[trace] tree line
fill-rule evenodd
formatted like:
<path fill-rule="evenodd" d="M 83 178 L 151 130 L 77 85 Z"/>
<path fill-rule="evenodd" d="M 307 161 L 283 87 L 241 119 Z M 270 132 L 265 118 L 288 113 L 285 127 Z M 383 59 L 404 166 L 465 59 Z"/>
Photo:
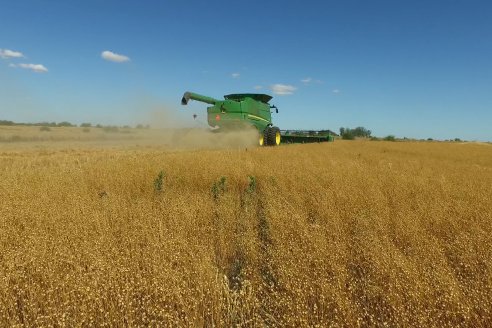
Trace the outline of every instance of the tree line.
<path fill-rule="evenodd" d="M 350 128 L 346 127 L 341 127 L 340 130 L 340 137 L 343 139 L 348 140 L 352 140 L 358 137 L 361 138 L 370 138 L 372 133 L 371 130 L 369 130 L 363 127 Z"/>
<path fill-rule="evenodd" d="M 20 123 L 8 120 L 0 120 L 0 126 L 28 126 L 61 127 L 77 127 L 78 125 L 71 123 L 67 121 L 57 122 L 47 122 L 25 123 Z M 94 125 L 91 123 L 81 123 L 79 126 L 83 128 L 88 128 L 92 127 L 99 128 L 133 128 L 128 125 L 121 126 L 111 125 L 104 125 L 98 124 Z M 138 124 L 134 128 L 141 129 L 146 129 L 150 128 L 150 125 Z"/>

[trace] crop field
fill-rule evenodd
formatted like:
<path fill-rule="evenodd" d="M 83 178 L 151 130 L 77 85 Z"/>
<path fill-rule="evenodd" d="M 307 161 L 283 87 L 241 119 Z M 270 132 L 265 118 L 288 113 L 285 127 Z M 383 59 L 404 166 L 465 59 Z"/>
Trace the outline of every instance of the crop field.
<path fill-rule="evenodd" d="M 151 143 L 139 147 L 140 140 L 103 146 L 89 137 L 83 140 L 57 141 L 35 138 L 25 141 L 5 136 L 0 145 L 0 327 L 78 327 L 122 326 L 223 327 L 387 326 L 392 327 L 490 327 L 492 323 L 492 145 L 475 143 L 342 141 L 332 143 L 270 147 L 223 147 L 219 149 L 176 149 Z"/>

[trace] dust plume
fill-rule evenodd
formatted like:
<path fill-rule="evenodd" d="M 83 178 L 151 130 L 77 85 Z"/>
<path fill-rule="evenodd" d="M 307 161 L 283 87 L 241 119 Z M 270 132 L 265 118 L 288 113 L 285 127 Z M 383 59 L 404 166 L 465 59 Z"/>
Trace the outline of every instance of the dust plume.
<path fill-rule="evenodd" d="M 173 131 L 167 140 L 171 143 L 167 145 L 175 149 L 219 149 L 236 148 L 253 147 L 258 144 L 258 133 L 256 129 L 252 127 L 241 130 L 235 131 L 216 132 L 208 129 L 199 128 L 181 129 Z M 171 132 L 165 130 L 163 132 Z"/>
<path fill-rule="evenodd" d="M 186 108 L 178 104 L 169 104 L 148 96 L 139 98 L 140 102 L 137 108 L 140 108 L 137 121 L 149 122 L 150 128 L 146 134 L 146 141 L 154 145 L 174 149 L 219 149 L 236 148 L 253 147 L 258 144 L 258 132 L 256 128 L 247 126 L 240 130 L 230 131 L 218 131 L 209 126 L 207 122 L 207 118 L 206 107 L 201 104 L 192 104 Z"/>
<path fill-rule="evenodd" d="M 119 115 L 113 114 L 109 120 L 113 124 L 109 125 L 92 124 L 92 126 L 78 127 L 41 126 L 37 125 L 25 126 L 0 127 L 0 142 L 2 146 L 14 149 L 19 146 L 26 147 L 59 148 L 111 148 L 138 149 L 144 147 L 151 147 L 166 150 L 228 149 L 255 147 L 258 143 L 258 131 L 253 127 L 247 126 L 239 130 L 219 132 L 211 128 L 206 121 L 206 107 L 197 105 L 184 108 L 177 104 L 171 105 L 154 97 L 141 95 L 136 97 L 132 96 L 124 103 L 119 105 L 114 111 Z M 94 117 L 88 117 L 85 121 L 101 123 Z"/>

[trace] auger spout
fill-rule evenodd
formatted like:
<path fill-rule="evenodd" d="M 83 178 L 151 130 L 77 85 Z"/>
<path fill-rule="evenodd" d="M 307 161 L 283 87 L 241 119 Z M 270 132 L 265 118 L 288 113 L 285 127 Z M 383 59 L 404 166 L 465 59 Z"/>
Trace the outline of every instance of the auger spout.
<path fill-rule="evenodd" d="M 182 98 L 181 103 L 183 105 L 187 105 L 190 99 L 202 102 L 213 105 L 220 101 L 213 98 L 205 96 L 190 92 L 185 92 Z"/>

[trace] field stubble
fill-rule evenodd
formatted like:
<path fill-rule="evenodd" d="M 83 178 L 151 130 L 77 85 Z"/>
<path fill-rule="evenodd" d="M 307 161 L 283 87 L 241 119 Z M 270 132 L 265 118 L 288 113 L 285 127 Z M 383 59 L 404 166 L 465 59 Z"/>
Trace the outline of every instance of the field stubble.
<path fill-rule="evenodd" d="M 33 149 L 0 151 L 0 326 L 235 326 L 490 326 L 492 322 L 492 149 L 489 145 L 436 143 L 339 142 L 329 144 L 293 145 L 273 148 L 179 151 L 163 151 L 157 148 L 133 149 Z M 160 171 L 164 172 L 161 191 L 153 183 Z"/>

